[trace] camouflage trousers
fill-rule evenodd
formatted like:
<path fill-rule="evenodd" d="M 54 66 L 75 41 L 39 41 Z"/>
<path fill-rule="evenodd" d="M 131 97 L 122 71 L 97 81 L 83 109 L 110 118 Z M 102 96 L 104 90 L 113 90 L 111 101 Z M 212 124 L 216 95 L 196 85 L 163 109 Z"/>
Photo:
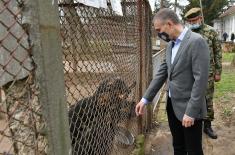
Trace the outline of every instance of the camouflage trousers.
<path fill-rule="evenodd" d="M 3 89 L 6 95 L 5 104 L 7 116 L 9 134 L 11 139 L 13 148 L 14 154 L 19 155 L 43 155 L 47 154 L 47 149 L 48 145 L 47 140 L 45 137 L 45 122 L 42 117 L 41 107 L 38 101 L 38 93 L 35 84 L 31 83 L 29 77 L 25 78 L 26 79 L 15 81 L 17 82 L 12 82 L 3 87 Z"/>
<path fill-rule="evenodd" d="M 205 119 L 206 120 L 213 121 L 214 119 L 214 112 L 213 105 L 214 89 L 214 80 L 209 80 L 208 83 L 208 87 L 206 91 L 206 97 L 207 111 L 207 115 Z"/>

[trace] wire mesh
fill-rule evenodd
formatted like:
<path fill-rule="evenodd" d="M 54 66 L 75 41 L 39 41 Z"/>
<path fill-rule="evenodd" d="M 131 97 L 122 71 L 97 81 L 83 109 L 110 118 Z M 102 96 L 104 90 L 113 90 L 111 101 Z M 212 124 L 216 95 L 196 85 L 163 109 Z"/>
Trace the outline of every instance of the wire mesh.
<path fill-rule="evenodd" d="M 42 154 L 46 154 L 48 146 L 47 141 L 45 137 L 46 133 L 45 126 L 42 115 L 42 109 L 39 103 L 38 96 L 38 87 L 34 78 L 34 65 L 31 56 L 31 50 L 32 46 L 30 45 L 28 32 L 23 21 L 23 10 L 24 4 L 22 0 L 1 0 L 0 3 L 0 85 L 1 89 L 0 114 L 0 154 L 6 155 L 10 155 L 14 154 L 19 155 L 28 154 L 26 155 Z"/>
<path fill-rule="evenodd" d="M 77 155 L 93 155 L 100 154 L 104 155 L 113 154 L 129 154 L 134 147 L 134 138 L 137 134 L 137 121 L 134 113 L 134 109 L 137 98 L 136 90 L 139 62 L 139 42 L 138 31 L 137 2 L 133 0 L 126 0 L 122 1 L 122 7 L 124 16 L 119 16 L 114 13 L 111 8 L 110 2 L 108 0 L 108 9 L 95 8 L 86 6 L 75 1 L 69 0 L 61 0 L 59 3 L 59 8 L 62 42 L 66 90 L 70 127 L 70 134 L 72 142 L 72 154 Z"/>

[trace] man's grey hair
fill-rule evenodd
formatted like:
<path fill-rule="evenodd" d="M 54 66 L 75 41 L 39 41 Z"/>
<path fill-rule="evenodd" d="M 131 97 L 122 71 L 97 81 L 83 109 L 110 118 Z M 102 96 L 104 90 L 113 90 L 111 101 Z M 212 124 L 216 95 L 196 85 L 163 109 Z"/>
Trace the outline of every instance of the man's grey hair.
<path fill-rule="evenodd" d="M 153 23 L 157 20 L 161 20 L 159 21 L 164 22 L 168 20 L 172 21 L 174 24 L 179 24 L 181 23 L 176 13 L 172 10 L 167 8 L 164 8 L 162 9 L 156 13 L 153 19 Z"/>

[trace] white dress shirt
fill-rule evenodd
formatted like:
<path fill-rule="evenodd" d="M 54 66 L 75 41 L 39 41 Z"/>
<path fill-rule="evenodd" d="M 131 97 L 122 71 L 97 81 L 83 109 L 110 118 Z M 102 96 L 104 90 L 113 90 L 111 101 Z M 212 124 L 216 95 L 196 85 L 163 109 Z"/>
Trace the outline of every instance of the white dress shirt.
<path fill-rule="evenodd" d="M 171 64 L 173 64 L 175 57 L 178 51 L 182 41 L 185 35 L 188 30 L 188 29 L 186 26 L 183 31 L 181 33 L 179 37 L 174 41 L 173 42 L 172 53 L 171 60 Z M 171 97 L 170 88 L 169 90 L 169 97 Z"/>

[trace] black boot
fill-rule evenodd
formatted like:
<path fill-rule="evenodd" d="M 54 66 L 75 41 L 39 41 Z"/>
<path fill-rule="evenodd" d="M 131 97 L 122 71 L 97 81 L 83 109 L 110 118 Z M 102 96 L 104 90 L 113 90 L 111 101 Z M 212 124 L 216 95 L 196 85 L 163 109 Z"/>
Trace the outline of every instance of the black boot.
<path fill-rule="evenodd" d="M 217 135 L 213 130 L 211 126 L 211 121 L 205 120 L 204 121 L 204 133 L 208 135 L 209 137 L 213 139 L 217 139 Z"/>

